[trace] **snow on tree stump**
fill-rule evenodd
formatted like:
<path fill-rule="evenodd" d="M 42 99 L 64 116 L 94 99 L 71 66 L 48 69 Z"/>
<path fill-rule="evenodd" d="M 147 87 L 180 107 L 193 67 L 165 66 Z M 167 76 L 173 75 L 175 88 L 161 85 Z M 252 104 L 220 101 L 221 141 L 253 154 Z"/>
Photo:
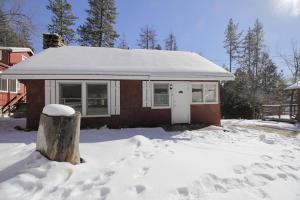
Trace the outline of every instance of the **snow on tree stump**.
<path fill-rule="evenodd" d="M 40 119 L 38 132 L 37 137 L 37 146 L 36 150 L 46 157 L 51 160 L 62 162 L 68 162 L 74 164 L 79 164 L 80 162 L 79 144 L 80 130 L 80 125 L 81 113 L 77 112 L 71 107 L 57 104 L 50 104 L 45 106 L 41 115 Z"/>

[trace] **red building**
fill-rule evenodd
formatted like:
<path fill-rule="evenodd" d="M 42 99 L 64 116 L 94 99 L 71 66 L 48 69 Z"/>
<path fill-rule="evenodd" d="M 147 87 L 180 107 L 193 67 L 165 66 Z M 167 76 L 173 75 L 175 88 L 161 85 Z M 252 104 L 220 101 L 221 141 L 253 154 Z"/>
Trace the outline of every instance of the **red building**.
<path fill-rule="evenodd" d="M 14 65 L 24 60 L 33 55 L 33 54 L 32 50 L 28 48 L 6 47 L 0 47 L 0 73 L 2 73 Z M 0 108 L 8 104 L 13 100 L 17 99 L 20 95 L 20 97 L 24 95 L 26 91 L 24 84 L 19 83 L 18 79 L 12 78 L 13 79 L 0 78 Z"/>
<path fill-rule="evenodd" d="M 221 67 L 195 53 L 179 51 L 149 50 L 135 49 L 128 50 L 112 48 L 86 47 L 78 47 L 67 46 L 59 48 L 50 48 L 15 66 L 4 72 L 2 78 L 17 78 L 28 87 L 27 96 L 28 107 L 27 122 L 27 128 L 34 129 L 38 128 L 39 118 L 43 107 L 48 104 L 65 104 L 82 113 L 82 127 L 100 127 L 106 125 L 110 127 L 153 126 L 183 123 L 220 125 L 220 80 L 233 80 L 234 76 Z"/>

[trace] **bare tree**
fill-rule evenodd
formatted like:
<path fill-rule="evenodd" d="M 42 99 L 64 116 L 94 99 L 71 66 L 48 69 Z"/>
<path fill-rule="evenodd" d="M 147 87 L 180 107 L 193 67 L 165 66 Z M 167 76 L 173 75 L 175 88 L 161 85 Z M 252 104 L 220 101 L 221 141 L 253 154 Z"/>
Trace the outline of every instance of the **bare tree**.
<path fill-rule="evenodd" d="M 165 42 L 165 48 L 166 50 L 175 51 L 178 49 L 177 44 L 176 38 L 173 33 L 170 33 L 166 39 Z"/>
<path fill-rule="evenodd" d="M 226 51 L 229 56 L 229 70 L 231 73 L 232 69 L 232 65 L 233 61 L 237 58 L 239 51 L 238 53 L 241 38 L 242 34 L 242 32 L 238 32 L 238 24 L 235 24 L 232 19 L 230 19 L 224 34 L 225 34 L 224 47 L 226 50 Z"/>
<path fill-rule="evenodd" d="M 125 34 L 121 34 L 123 35 L 120 35 L 119 40 L 118 48 L 125 49 L 129 49 L 128 43 L 127 43 Z"/>
<path fill-rule="evenodd" d="M 32 17 L 22 9 L 22 1 L 20 0 L 14 0 L 7 2 L 2 1 L 4 0 L 0 0 L 0 32 L 5 35 L 6 35 L 4 39 L 0 40 L 6 45 L 17 45 L 26 47 L 30 47 L 31 45 L 31 35 L 35 32 L 35 28 L 32 22 Z M 3 8 L 6 7 L 6 9 Z"/>
<path fill-rule="evenodd" d="M 146 27 L 142 28 L 140 33 L 140 37 L 138 41 L 138 46 L 143 49 L 155 49 L 156 47 L 156 34 L 155 30 L 147 25 Z"/>

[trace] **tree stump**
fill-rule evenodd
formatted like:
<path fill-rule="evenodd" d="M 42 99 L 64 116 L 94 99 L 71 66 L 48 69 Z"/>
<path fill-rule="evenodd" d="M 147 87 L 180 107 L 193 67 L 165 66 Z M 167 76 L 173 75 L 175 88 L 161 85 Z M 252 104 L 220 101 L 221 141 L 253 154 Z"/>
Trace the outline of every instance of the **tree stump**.
<path fill-rule="evenodd" d="M 68 162 L 74 164 L 80 163 L 79 143 L 80 131 L 80 123 L 81 115 L 79 112 L 75 112 L 75 113 L 69 116 L 51 116 L 44 113 L 41 114 L 37 138 L 37 148 L 36 148 L 39 152 L 50 160 L 62 162 Z"/>

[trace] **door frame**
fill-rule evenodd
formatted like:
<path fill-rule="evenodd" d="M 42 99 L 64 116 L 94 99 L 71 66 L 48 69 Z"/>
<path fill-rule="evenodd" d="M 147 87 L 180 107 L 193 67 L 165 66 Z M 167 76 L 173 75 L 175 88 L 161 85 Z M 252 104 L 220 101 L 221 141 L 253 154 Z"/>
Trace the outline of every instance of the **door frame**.
<path fill-rule="evenodd" d="M 187 85 L 188 86 L 187 91 L 188 100 L 187 98 L 188 106 L 188 122 L 185 122 L 189 124 L 191 123 L 191 84 L 190 82 L 182 81 L 174 81 L 172 82 L 171 83 L 171 106 L 170 104 L 171 110 L 171 124 L 175 124 L 174 121 L 174 114 L 173 101 L 175 97 L 174 96 L 174 85 L 177 83 L 183 83 Z"/>

